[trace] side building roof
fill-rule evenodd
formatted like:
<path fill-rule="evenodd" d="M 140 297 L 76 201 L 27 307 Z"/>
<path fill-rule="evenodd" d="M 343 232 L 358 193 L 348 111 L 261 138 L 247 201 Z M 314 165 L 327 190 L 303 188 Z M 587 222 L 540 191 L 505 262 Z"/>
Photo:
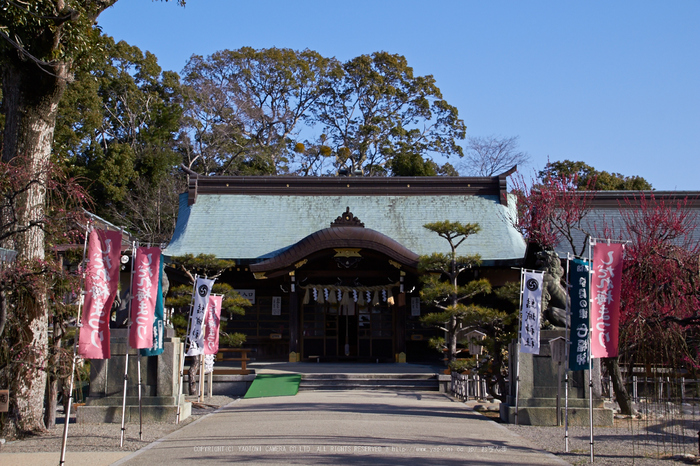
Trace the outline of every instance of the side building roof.
<path fill-rule="evenodd" d="M 628 216 L 641 209 L 642 203 L 646 203 L 647 207 L 652 210 L 654 205 L 664 205 L 673 211 L 681 206 L 692 214 L 689 220 L 695 223 L 695 228 L 688 240 L 700 243 L 700 191 L 581 191 L 580 194 L 590 208 L 581 223 L 580 228 L 572 230 L 572 239 L 576 248 L 584 251 L 584 256 L 588 255 L 588 247 L 584 247 L 585 243 L 585 230 L 594 238 L 603 239 L 609 234 L 611 240 L 622 241 L 632 240 L 624 230 L 625 220 L 622 215 Z M 569 243 L 562 238 L 555 250 L 563 258 L 568 252 L 572 252 Z"/>
<path fill-rule="evenodd" d="M 189 254 L 213 254 L 217 257 L 254 263 L 277 256 L 309 235 L 329 227 L 332 221 L 348 209 L 369 228 L 389 237 L 416 254 L 430 254 L 434 252 L 449 252 L 447 241 L 422 226 L 426 223 L 445 220 L 480 224 L 481 232 L 469 238 L 458 250 L 461 255 L 479 254 L 486 265 L 501 263 L 519 264 L 525 254 L 525 242 L 509 221 L 515 214 L 514 198 L 506 195 L 505 179 L 508 174 L 484 178 L 462 177 L 402 177 L 380 178 L 344 177 L 213 177 L 190 176 L 190 191 L 181 195 L 177 226 L 171 242 L 164 252 L 168 257 Z"/>

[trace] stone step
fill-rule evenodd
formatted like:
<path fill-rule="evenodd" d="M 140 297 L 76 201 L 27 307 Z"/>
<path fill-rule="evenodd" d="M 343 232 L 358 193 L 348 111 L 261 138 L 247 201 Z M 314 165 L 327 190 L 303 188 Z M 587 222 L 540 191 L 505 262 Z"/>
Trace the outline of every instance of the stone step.
<path fill-rule="evenodd" d="M 302 380 L 306 379 L 307 380 L 432 380 L 436 379 L 436 374 L 432 373 L 306 373 L 302 375 Z"/>
<path fill-rule="evenodd" d="M 304 391 L 323 390 L 383 390 L 438 391 L 439 387 L 437 375 L 433 374 L 303 374 L 299 389 Z"/>

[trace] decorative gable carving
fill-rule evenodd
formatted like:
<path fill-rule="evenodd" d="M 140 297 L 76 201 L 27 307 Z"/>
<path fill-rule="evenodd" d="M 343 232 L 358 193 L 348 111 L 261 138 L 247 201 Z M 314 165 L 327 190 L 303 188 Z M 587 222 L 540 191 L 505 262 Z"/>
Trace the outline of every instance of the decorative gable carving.
<path fill-rule="evenodd" d="M 347 207 L 345 213 L 338 217 L 336 219 L 330 226 L 333 227 L 364 227 L 364 223 L 363 223 L 356 217 L 350 212 L 349 207 Z"/>

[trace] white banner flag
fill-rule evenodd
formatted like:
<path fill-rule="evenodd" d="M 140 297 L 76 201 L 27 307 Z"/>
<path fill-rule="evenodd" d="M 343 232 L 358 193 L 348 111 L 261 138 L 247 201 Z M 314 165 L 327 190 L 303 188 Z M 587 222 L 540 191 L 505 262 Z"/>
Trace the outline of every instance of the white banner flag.
<path fill-rule="evenodd" d="M 186 355 L 191 356 L 199 355 L 203 354 L 204 346 L 204 330 L 203 326 L 206 316 L 210 293 L 215 280 L 211 279 L 197 278 L 195 289 L 193 310 L 190 318 L 189 333 L 187 337 L 189 345 Z"/>
<path fill-rule="evenodd" d="M 525 272 L 523 275 L 523 296 L 521 312 L 520 347 L 520 352 L 534 354 L 539 354 L 540 348 L 540 319 L 542 304 L 542 296 L 543 272 Z"/>

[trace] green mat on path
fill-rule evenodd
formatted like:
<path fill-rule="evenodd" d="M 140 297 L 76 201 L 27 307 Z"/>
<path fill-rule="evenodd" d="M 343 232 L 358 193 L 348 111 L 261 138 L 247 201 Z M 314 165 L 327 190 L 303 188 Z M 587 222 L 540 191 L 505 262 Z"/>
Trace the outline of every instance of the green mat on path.
<path fill-rule="evenodd" d="M 244 397 L 246 398 L 272 397 L 277 396 L 293 396 L 298 393 L 299 385 L 301 378 L 301 374 L 258 374 L 252 383 Z"/>

